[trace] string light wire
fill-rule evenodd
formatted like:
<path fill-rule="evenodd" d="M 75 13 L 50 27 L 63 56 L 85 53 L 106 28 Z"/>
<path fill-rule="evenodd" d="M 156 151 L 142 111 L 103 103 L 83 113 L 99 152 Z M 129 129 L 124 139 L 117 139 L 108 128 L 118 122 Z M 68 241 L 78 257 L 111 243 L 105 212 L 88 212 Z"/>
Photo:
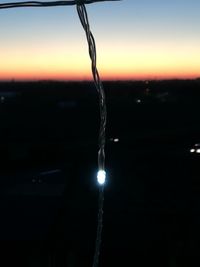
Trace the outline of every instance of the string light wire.
<path fill-rule="evenodd" d="M 103 85 L 98 72 L 97 65 L 97 59 L 95 39 L 90 29 L 89 21 L 85 4 L 88 4 L 96 2 L 111 1 L 119 1 L 117 0 L 79 0 L 71 1 L 54 1 L 48 2 L 30 1 L 22 2 L 4 3 L 0 4 L 0 9 L 12 8 L 23 7 L 48 7 L 57 6 L 72 5 L 76 5 L 77 12 L 81 23 L 85 32 L 88 45 L 89 54 L 91 61 L 91 67 L 94 83 L 99 96 L 100 120 L 99 134 L 98 143 L 98 171 L 97 178 L 103 174 L 103 181 L 106 177 L 105 166 L 105 154 L 106 132 L 107 113 L 106 104 L 105 93 Z M 98 216 L 97 233 L 95 247 L 93 262 L 92 267 L 98 267 L 102 235 L 103 221 L 103 215 L 104 193 L 104 182 L 100 183 L 99 189 L 98 212 Z"/>
<path fill-rule="evenodd" d="M 106 128 L 107 114 L 105 94 L 103 86 L 97 68 L 97 63 L 96 46 L 94 37 L 91 31 L 86 8 L 84 4 L 83 4 L 78 1 L 77 6 L 77 11 L 82 25 L 85 31 L 86 36 L 88 44 L 89 55 L 91 60 L 91 67 L 95 86 L 99 95 L 100 119 L 99 139 L 98 162 L 98 168 L 99 172 L 105 172 L 105 154 L 106 132 Z M 98 219 L 97 232 L 95 248 L 93 263 L 93 267 L 97 267 L 99 262 L 100 249 L 101 245 L 102 234 L 103 222 L 103 215 L 104 193 L 104 183 L 99 188 L 99 203 Z"/>
<path fill-rule="evenodd" d="M 81 0 L 66 0 L 64 1 L 28 1 L 24 1 L 8 3 L 1 3 L 0 5 L 0 9 L 14 8 L 21 7 L 45 7 L 60 6 L 64 6 L 77 5 L 77 3 L 85 4 L 89 4 L 97 2 L 112 1 L 120 1 L 118 0 Z"/>

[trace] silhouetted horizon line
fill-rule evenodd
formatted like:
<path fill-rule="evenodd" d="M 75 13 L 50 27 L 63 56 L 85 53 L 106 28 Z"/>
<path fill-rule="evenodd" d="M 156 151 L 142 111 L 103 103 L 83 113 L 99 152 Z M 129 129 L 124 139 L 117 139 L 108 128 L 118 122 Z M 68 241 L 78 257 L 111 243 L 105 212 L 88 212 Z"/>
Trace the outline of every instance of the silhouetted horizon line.
<path fill-rule="evenodd" d="M 93 83 L 93 80 L 71 80 L 52 79 L 32 79 L 34 80 L 28 79 L 29 80 L 23 79 L 7 79 L 3 80 L 4 79 L 0 80 L 0 83 L 13 83 L 11 82 L 20 83 L 37 83 L 41 82 L 54 83 Z M 111 83 L 120 82 L 145 82 L 149 81 L 153 82 L 160 81 L 191 81 L 200 80 L 200 77 L 195 77 L 197 78 L 160 78 L 140 79 L 102 79 L 102 82 L 113 82 Z"/>

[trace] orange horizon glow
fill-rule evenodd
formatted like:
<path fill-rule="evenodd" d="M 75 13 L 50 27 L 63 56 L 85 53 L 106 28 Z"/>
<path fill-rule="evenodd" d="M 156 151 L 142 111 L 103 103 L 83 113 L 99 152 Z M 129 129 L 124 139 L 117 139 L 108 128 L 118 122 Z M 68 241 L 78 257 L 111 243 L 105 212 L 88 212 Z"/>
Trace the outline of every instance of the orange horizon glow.
<path fill-rule="evenodd" d="M 30 72 L 21 72 L 13 73 L 5 72 L 0 74 L 0 81 L 12 81 L 10 80 L 19 81 L 38 81 L 42 80 L 59 81 L 89 81 L 93 80 L 92 75 L 89 71 L 84 74 L 82 73 L 78 74 L 78 72 L 71 72 L 67 71 L 66 74 L 64 71 L 56 73 L 57 72 L 48 72 L 40 73 L 36 71 Z M 182 79 L 195 79 L 200 78 L 200 73 L 196 72 L 196 73 L 179 72 L 175 73 L 171 72 L 161 73 L 156 72 L 148 73 L 140 73 L 138 72 L 134 74 L 130 73 L 125 73 L 121 72 L 117 73 L 108 73 L 99 71 L 102 80 L 115 81 L 119 80 L 123 81 L 140 80 L 159 80 Z"/>
<path fill-rule="evenodd" d="M 102 80 L 152 80 L 175 79 L 195 79 L 200 77 L 200 56 L 198 52 L 198 47 L 193 47 L 193 51 L 190 47 L 180 49 L 177 45 L 173 47 L 168 46 L 156 47 L 152 44 L 148 50 L 143 46 L 137 46 L 133 47 L 128 45 L 125 48 L 121 45 L 113 47 L 102 42 L 99 49 L 97 66 Z M 50 80 L 75 81 L 85 81 L 92 80 L 91 65 L 86 48 L 80 44 L 76 47 L 71 47 L 67 50 L 57 45 L 57 48 L 50 46 L 46 49 L 45 47 L 24 47 L 23 50 L 20 46 L 16 50 L 5 51 L 1 56 L 2 65 L 0 65 L 0 80 L 22 80 L 27 81 Z"/>

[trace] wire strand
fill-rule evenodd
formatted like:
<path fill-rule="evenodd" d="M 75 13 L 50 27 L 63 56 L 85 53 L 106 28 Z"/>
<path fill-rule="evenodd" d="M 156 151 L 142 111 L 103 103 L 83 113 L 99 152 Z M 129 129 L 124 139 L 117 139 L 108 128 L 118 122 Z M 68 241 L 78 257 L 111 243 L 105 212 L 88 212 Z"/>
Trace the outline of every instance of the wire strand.
<path fill-rule="evenodd" d="M 64 6 L 77 5 L 77 2 L 78 0 L 66 0 L 62 1 L 23 1 L 19 2 L 3 3 L 0 4 L 0 9 L 16 8 L 21 7 L 45 7 L 60 6 Z M 89 4 L 97 2 L 112 1 L 121 1 L 119 0 L 79 0 L 79 1 L 79 4 Z"/>
<path fill-rule="evenodd" d="M 104 89 L 97 68 L 97 60 L 95 39 L 90 29 L 89 21 L 85 4 L 88 4 L 96 2 L 111 1 L 119 1 L 117 0 L 75 0 L 73 1 L 58 1 L 46 2 L 30 1 L 22 2 L 4 3 L 0 4 L 0 9 L 12 8 L 23 7 L 48 7 L 57 6 L 72 5 L 76 5 L 78 14 L 82 25 L 85 31 L 86 36 L 88 44 L 89 55 L 91 60 L 91 68 L 95 86 L 99 96 L 100 119 L 100 123 L 98 143 L 98 169 L 104 172 L 105 168 L 105 153 L 106 133 L 107 111 L 106 106 L 106 102 Z M 104 187 L 102 184 L 99 190 L 99 203 L 97 231 L 95 249 L 92 267 L 98 267 L 100 251 L 102 234 L 103 222 L 103 214 L 104 192 Z"/>
<path fill-rule="evenodd" d="M 100 124 L 98 146 L 99 144 L 98 157 L 98 170 L 105 170 L 105 152 L 106 134 L 106 130 L 107 114 L 105 94 L 103 86 L 97 68 L 97 63 L 96 46 L 94 37 L 91 31 L 86 8 L 84 4 L 77 4 L 77 11 L 82 25 L 85 31 L 86 36 L 88 44 L 89 55 L 91 60 L 91 67 L 95 86 L 99 95 L 100 119 Z M 97 267 L 99 263 L 99 259 L 101 244 L 102 235 L 103 221 L 103 214 L 104 192 L 104 186 L 101 186 L 99 190 L 99 203 L 98 219 L 97 232 L 95 248 L 94 256 L 93 261 L 93 267 Z"/>

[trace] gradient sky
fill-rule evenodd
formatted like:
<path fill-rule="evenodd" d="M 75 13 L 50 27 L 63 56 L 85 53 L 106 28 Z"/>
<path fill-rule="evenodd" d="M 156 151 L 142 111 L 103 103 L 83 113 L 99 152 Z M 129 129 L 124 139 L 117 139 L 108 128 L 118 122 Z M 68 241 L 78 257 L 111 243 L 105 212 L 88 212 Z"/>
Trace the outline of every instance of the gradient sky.
<path fill-rule="evenodd" d="M 124 0 L 119 2 L 106 2 L 87 5 L 92 31 L 96 39 L 98 59 L 98 68 L 102 79 L 156 79 L 163 78 L 193 78 L 200 77 L 200 0 Z M 23 8 L 0 10 L 0 80 L 18 79 L 22 80 L 27 79 L 35 80 L 40 79 L 85 80 L 91 78 L 90 63 L 85 35 L 78 18 L 75 7 L 53 7 L 51 8 Z M 0 0 L 2 2 L 13 2 L 9 1 Z"/>

